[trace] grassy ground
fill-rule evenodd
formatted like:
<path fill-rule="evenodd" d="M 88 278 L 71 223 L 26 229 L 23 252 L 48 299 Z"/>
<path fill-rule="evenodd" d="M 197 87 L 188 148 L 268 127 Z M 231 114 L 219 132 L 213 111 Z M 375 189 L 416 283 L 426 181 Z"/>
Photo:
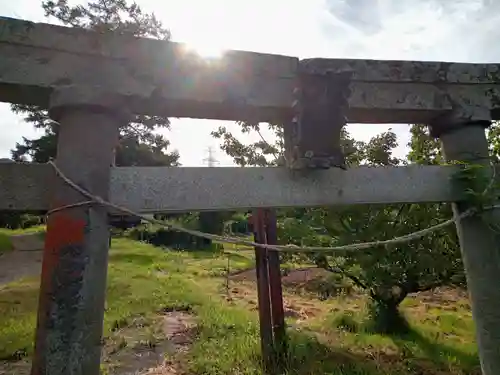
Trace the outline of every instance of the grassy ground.
<path fill-rule="evenodd" d="M 29 228 L 23 229 L 14 229 L 0 228 L 0 233 L 3 234 L 7 235 L 26 234 L 39 232 L 41 233 L 45 232 L 47 226 L 41 225 L 37 226 L 34 226 Z"/>
<path fill-rule="evenodd" d="M 40 233 L 41 236 L 44 235 L 46 228 L 45 226 L 36 226 L 26 229 L 19 229 L 13 230 L 4 228 L 0 228 L 0 254 L 7 252 L 12 250 L 12 245 L 9 237 L 13 235 L 22 234 L 36 233 Z"/>
<path fill-rule="evenodd" d="M 160 311 L 176 309 L 191 311 L 195 317 L 197 326 L 194 340 L 188 352 L 179 359 L 182 371 L 193 374 L 260 374 L 258 329 L 254 286 L 247 282 L 233 282 L 226 288 L 227 257 L 199 252 L 181 252 L 163 251 L 148 245 L 124 239 L 115 239 L 111 248 L 104 334 L 110 340 L 115 338 L 117 329 L 133 325 L 138 316 L 149 322 L 154 321 Z M 444 292 L 440 295 L 428 295 L 408 299 L 403 307 L 414 329 L 407 337 L 388 337 L 370 334 L 362 329 L 364 299 L 358 296 L 336 298 L 321 302 L 308 293 L 288 290 L 285 296 L 287 309 L 297 313 L 290 318 L 290 339 L 289 374 L 371 375 L 382 374 L 394 375 L 417 374 L 479 374 L 477 356 L 470 310 L 466 298 L 451 291 Z M 32 353 L 32 339 L 34 330 L 38 283 L 37 279 L 26 279 L 3 287 L 0 291 L 0 355 L 4 360 L 15 358 L 15 353 Z M 247 268 L 253 263 L 249 252 L 244 255 L 230 254 L 231 270 Z M 124 338 L 118 349 L 131 345 L 130 341 L 135 339 L 130 335 Z M 151 324 L 141 324 L 138 329 L 145 329 Z"/>
<path fill-rule="evenodd" d="M 10 251 L 12 248 L 10 239 L 8 234 L 6 234 L 2 232 L 0 232 L 0 254 Z"/>

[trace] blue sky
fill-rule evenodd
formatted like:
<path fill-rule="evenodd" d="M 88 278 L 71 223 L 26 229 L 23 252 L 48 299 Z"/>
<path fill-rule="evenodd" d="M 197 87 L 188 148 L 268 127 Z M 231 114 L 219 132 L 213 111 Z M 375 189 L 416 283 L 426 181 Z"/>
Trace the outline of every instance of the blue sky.
<path fill-rule="evenodd" d="M 189 43 L 201 53 L 213 55 L 223 49 L 238 49 L 283 54 L 301 57 L 362 58 L 414 60 L 434 60 L 468 62 L 500 62 L 500 1 L 496 0 L 272 0 L 182 0 L 174 1 L 136 0 L 146 11 L 153 11 L 172 32 L 173 40 Z M 232 165 L 230 158 L 218 149 L 218 143 L 209 134 L 221 124 L 239 133 L 235 124 L 215 121 L 184 119 L 172 119 L 172 129 L 165 132 L 173 147 L 180 151 L 182 164 L 186 166 L 202 166 L 208 146 L 216 146 L 220 165 Z M 22 136 L 36 137 L 37 131 L 10 112 L 9 105 L 0 103 L 0 157 L 9 157 L 9 151 Z M 54 19 L 45 19 L 41 7 L 41 0 L 17 0 L 12 2 L 2 1 L 0 5 L 0 15 L 37 21 L 54 23 Z M 347 128 L 357 139 L 366 140 L 378 133 L 392 127 L 399 136 L 400 146 L 397 151 L 399 156 L 404 155 L 408 136 L 408 125 L 352 124 Z M 242 140 L 253 140 L 254 136 L 240 136 Z"/>

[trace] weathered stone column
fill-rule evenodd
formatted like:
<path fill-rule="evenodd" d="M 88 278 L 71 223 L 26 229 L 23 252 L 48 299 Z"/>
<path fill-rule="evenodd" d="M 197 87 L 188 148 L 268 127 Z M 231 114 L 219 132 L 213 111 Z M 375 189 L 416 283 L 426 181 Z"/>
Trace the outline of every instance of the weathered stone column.
<path fill-rule="evenodd" d="M 43 262 L 34 358 L 31 375 L 99 375 L 101 344 L 108 261 L 108 223 L 107 208 L 97 205 L 87 205 L 55 212 L 49 216 Z M 65 87 L 55 91 L 51 98 L 49 115 L 60 124 L 56 163 L 62 172 L 78 185 L 105 200 L 109 194 L 110 166 L 113 161 L 113 150 L 117 143 L 120 125 L 126 124 L 128 117 L 122 111 L 123 106 L 117 99 L 95 87 Z M 51 209 L 88 200 L 58 177 L 54 177 Z"/>
<path fill-rule="evenodd" d="M 473 318 L 476 326 L 478 347 L 483 375 L 500 375 L 500 234 L 491 228 L 488 221 L 500 224 L 500 209 L 496 209 L 461 220 L 457 225 L 457 229 L 472 307 Z M 489 159 L 488 145 L 484 129 L 490 125 L 491 121 L 457 121 L 443 120 L 431 125 L 431 134 L 440 138 L 445 158 L 449 161 L 459 161 L 489 166 Z M 467 204 L 462 202 L 453 203 L 454 214 L 458 215 L 469 208 Z"/>

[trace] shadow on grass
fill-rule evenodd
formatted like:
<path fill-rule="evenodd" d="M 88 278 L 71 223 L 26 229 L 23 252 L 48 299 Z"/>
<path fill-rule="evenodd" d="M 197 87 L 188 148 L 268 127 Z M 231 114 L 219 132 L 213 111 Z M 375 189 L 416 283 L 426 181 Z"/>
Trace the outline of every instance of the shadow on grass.
<path fill-rule="evenodd" d="M 408 343 L 414 343 L 432 361 L 443 368 L 449 368 L 450 364 L 452 361 L 462 368 L 469 374 L 481 374 L 479 360 L 477 356 L 463 351 L 457 348 L 433 341 L 423 335 L 419 332 L 412 328 L 408 334 L 397 337 L 392 337 L 393 341 L 400 349 L 403 353 L 408 352 Z"/>
<path fill-rule="evenodd" d="M 445 357 L 441 357 L 441 362 L 433 361 L 432 357 L 436 356 L 435 351 L 447 352 L 451 355 L 459 357 L 469 363 L 462 363 L 462 369 L 468 374 L 481 374 L 477 364 L 477 359 L 460 351 L 437 344 L 431 342 L 416 332 L 412 334 L 411 339 L 416 340 L 429 351 L 429 359 L 405 358 L 397 354 L 378 352 L 356 353 L 340 347 L 331 347 L 323 343 L 311 334 L 295 332 L 289 332 L 288 354 L 286 362 L 287 374 L 307 375 L 312 374 L 353 375 L 393 375 L 412 374 L 441 375 L 447 373 L 451 374 L 449 364 L 444 362 Z"/>
<path fill-rule="evenodd" d="M 288 351 L 288 357 L 286 363 L 287 370 L 289 374 L 305 375 L 306 374 L 326 374 L 339 375 L 344 374 L 355 375 L 374 375 L 391 374 L 384 366 L 367 357 L 350 352 L 344 349 L 330 347 L 322 343 L 312 335 L 303 333 L 292 332 L 289 336 Z"/>

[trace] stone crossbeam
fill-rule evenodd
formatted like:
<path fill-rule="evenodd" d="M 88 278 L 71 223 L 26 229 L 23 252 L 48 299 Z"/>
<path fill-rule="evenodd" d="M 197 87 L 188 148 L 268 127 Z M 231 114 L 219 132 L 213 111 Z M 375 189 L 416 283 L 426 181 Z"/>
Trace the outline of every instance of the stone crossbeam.
<path fill-rule="evenodd" d="M 298 72 L 352 71 L 351 94 L 349 101 L 348 121 L 352 123 L 412 123 L 427 122 L 439 115 L 458 109 L 468 117 L 477 119 L 498 118 L 500 91 L 499 66 L 495 64 L 473 64 L 434 62 L 325 59 L 300 60 L 294 57 L 239 51 L 229 51 L 219 60 L 204 60 L 191 52 L 183 44 L 112 34 L 102 34 L 82 29 L 64 27 L 9 18 L 0 18 L 0 101 L 47 106 L 50 93 L 55 87 L 70 85 L 100 87 L 136 114 L 142 114 L 227 120 L 243 120 L 273 122 L 282 122 L 289 118 L 293 87 Z"/>
<path fill-rule="evenodd" d="M 111 202 L 142 213 L 197 211 L 238 210 L 256 207 L 295 207 L 340 206 L 358 204 L 377 204 L 431 202 L 448 202 L 460 200 L 461 196 L 451 189 L 450 179 L 455 170 L 454 166 L 406 166 L 402 167 L 362 167 L 343 170 L 335 169 L 303 173 L 291 171 L 285 168 L 248 168 L 226 167 L 222 168 L 186 167 L 112 167 L 110 194 Z M 2 163 L 0 167 L 0 210 L 43 211 L 48 209 L 51 195 L 50 189 L 56 177 L 51 166 L 43 164 Z"/>

